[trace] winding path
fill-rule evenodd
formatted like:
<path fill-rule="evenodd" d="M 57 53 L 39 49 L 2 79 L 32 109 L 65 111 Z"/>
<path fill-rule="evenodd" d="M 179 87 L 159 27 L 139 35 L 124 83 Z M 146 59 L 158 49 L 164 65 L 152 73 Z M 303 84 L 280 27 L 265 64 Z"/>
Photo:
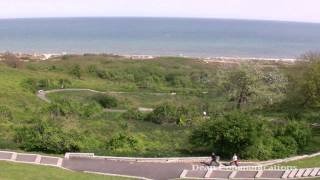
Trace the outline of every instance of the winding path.
<path fill-rule="evenodd" d="M 126 94 L 130 92 L 125 92 L 113 91 L 105 92 L 89 89 L 81 89 L 71 88 L 69 89 L 60 89 L 46 90 L 41 90 L 37 91 L 37 94 L 36 94 L 38 98 L 48 103 L 51 103 L 51 101 L 47 96 L 47 94 L 53 93 L 64 92 L 72 92 L 87 91 L 95 93 L 106 94 Z M 123 113 L 127 111 L 126 109 L 105 109 L 106 112 L 112 112 Z M 143 112 L 151 112 L 154 110 L 151 108 L 140 107 L 139 106 L 138 111 Z M 152 93 L 150 94 L 157 95 L 175 95 L 175 93 Z"/>

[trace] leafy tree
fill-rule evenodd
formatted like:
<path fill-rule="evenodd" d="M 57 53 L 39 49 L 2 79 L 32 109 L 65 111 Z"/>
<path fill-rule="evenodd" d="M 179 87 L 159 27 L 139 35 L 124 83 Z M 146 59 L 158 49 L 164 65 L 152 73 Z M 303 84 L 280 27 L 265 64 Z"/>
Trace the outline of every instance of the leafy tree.
<path fill-rule="evenodd" d="M 288 79 L 289 81 L 287 89 L 288 91 L 287 96 L 287 100 L 290 104 L 306 106 L 320 106 L 320 54 L 316 54 L 310 53 L 302 56 L 301 61 L 296 62 L 294 66 L 288 68 Z"/>
<path fill-rule="evenodd" d="M 252 75 L 249 74 L 246 70 L 242 69 L 238 69 L 236 70 L 231 72 L 228 77 L 226 83 L 224 84 L 225 88 L 232 100 L 234 100 L 238 109 L 240 109 L 244 104 L 248 103 L 250 97 L 252 97 L 255 93 L 255 88 L 254 90 L 255 85 L 255 81 Z"/>
<path fill-rule="evenodd" d="M 190 138 L 191 143 L 196 146 L 205 148 L 209 150 L 213 150 L 219 154 L 224 157 L 230 157 L 233 153 L 237 153 L 241 155 L 246 155 L 246 149 L 256 144 L 261 137 L 268 135 L 268 134 L 262 121 L 257 120 L 246 114 L 237 112 L 233 112 L 220 117 L 215 117 L 205 122 L 195 129 L 194 129 Z"/>

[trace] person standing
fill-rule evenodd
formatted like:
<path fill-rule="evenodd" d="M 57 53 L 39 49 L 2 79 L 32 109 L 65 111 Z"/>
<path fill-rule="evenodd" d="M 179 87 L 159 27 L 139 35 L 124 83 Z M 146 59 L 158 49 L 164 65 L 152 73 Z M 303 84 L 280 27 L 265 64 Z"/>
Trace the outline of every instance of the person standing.
<path fill-rule="evenodd" d="M 234 154 L 232 158 L 232 162 L 231 160 L 230 165 L 236 164 L 234 165 L 238 166 L 238 158 L 236 154 Z"/>

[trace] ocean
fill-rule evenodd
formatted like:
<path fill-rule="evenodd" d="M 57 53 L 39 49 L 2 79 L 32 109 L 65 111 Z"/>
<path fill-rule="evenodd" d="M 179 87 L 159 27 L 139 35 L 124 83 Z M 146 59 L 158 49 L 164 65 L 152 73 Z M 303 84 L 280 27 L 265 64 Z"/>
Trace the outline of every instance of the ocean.
<path fill-rule="evenodd" d="M 139 55 L 189 56 L 198 57 L 237 57 L 278 58 L 294 58 L 304 53 L 311 51 L 320 51 L 320 24 L 287 22 L 262 21 L 244 20 L 169 18 L 41 18 L 37 19 L 4 19 L 0 20 L 0 52 L 8 51 L 13 52 L 36 53 L 104 53 Z"/>

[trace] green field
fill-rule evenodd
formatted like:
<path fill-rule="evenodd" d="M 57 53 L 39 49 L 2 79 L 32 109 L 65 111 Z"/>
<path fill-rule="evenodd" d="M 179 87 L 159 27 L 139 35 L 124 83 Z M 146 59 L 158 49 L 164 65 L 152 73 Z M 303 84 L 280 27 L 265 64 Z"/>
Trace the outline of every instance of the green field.
<path fill-rule="evenodd" d="M 24 164 L 13 163 L 11 162 L 0 161 L 0 179 L 3 180 L 43 180 L 47 179 L 54 180 L 62 180 L 66 179 L 71 180 L 126 180 L 130 178 L 115 177 L 98 175 L 97 175 L 78 172 L 71 171 L 53 167 L 45 166 L 34 165 Z"/>
<path fill-rule="evenodd" d="M 281 129 L 290 121 L 302 121 L 308 124 L 319 122 L 320 113 L 316 102 L 310 106 L 297 107 L 286 104 L 289 80 L 287 73 L 292 65 L 270 62 L 244 62 L 239 65 L 231 65 L 208 63 L 194 59 L 170 57 L 163 57 L 153 60 L 143 60 L 135 61 L 119 57 L 100 55 L 73 55 L 60 57 L 43 61 L 20 62 L 18 67 L 12 67 L 12 63 L 0 62 L 0 149 L 9 149 L 56 154 L 62 154 L 67 151 L 92 152 L 101 155 L 142 156 L 152 157 L 173 156 L 201 156 L 211 153 L 215 138 L 211 136 L 209 129 L 205 134 L 198 133 L 197 138 L 206 138 L 203 143 L 199 145 L 195 142 L 191 143 L 191 135 L 203 124 L 211 122 L 209 117 L 202 116 L 204 111 L 213 119 L 217 119 L 235 111 L 245 114 L 258 122 L 263 122 L 264 132 L 278 140 L 272 142 L 254 133 L 258 139 L 239 139 L 243 135 L 234 135 L 233 132 L 243 133 L 236 129 L 223 135 L 231 141 L 239 150 L 244 148 L 236 145 L 248 141 L 253 144 L 247 144 L 248 152 L 259 149 L 256 153 L 241 153 L 244 158 L 255 159 L 267 159 L 320 151 L 320 135 L 318 126 L 310 126 L 312 130 L 310 138 L 303 139 L 310 134 L 300 129 Z M 83 91 L 79 92 L 60 92 L 47 94 L 52 103 L 43 102 L 36 95 L 37 90 L 48 90 L 61 88 L 86 88 L 106 92 L 103 98 L 97 93 Z M 140 107 L 156 109 L 155 113 L 140 113 L 135 110 Z M 119 109 L 129 111 L 126 113 L 108 112 L 103 109 Z M 228 159 L 232 148 L 228 145 L 225 155 Z M 244 138 L 249 138 L 252 134 L 243 134 Z M 239 100 L 239 94 L 247 96 Z M 294 151 L 283 152 L 293 147 Z M 265 147 L 271 143 L 275 147 Z M 303 141 L 303 147 L 297 141 Z M 239 89 L 247 91 L 242 94 Z M 225 144 L 220 143 L 217 147 Z"/>

